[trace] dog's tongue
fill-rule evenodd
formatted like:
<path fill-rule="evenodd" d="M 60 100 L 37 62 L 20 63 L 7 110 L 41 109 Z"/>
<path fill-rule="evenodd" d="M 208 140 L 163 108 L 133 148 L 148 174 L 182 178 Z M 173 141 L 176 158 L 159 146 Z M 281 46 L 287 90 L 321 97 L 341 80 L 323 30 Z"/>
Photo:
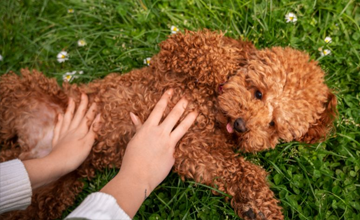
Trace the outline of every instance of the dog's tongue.
<path fill-rule="evenodd" d="M 226 128 L 229 133 L 233 133 L 234 131 L 230 123 L 228 123 L 226 127 Z"/>
<path fill-rule="evenodd" d="M 218 87 L 218 91 L 220 94 L 223 93 L 223 85 L 225 84 L 220 84 Z"/>

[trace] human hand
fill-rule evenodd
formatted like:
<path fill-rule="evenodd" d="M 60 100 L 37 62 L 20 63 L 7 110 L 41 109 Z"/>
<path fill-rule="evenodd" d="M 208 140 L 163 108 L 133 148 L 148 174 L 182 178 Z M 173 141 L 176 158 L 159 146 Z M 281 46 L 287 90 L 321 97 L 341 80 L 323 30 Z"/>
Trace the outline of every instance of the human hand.
<path fill-rule="evenodd" d="M 96 107 L 96 103 L 92 104 L 87 112 L 86 111 L 88 103 L 88 99 L 87 95 L 83 94 L 81 96 L 81 101 L 75 113 L 75 103 L 70 97 L 68 106 L 64 116 L 59 114 L 58 121 L 54 129 L 54 134 L 52 142 L 53 150 L 47 157 L 59 162 L 61 169 L 59 171 L 59 175 L 64 175 L 76 169 L 82 164 L 89 154 L 95 139 L 95 134 L 94 130 L 99 126 L 100 118 L 99 113 L 95 119 Z"/>
<path fill-rule="evenodd" d="M 173 90 L 169 90 L 163 95 L 146 121 L 143 125 L 138 117 L 131 113 L 130 114 L 132 120 L 136 128 L 136 133 L 129 143 L 124 156 L 120 173 L 122 175 L 134 178 L 134 181 L 141 182 L 148 185 L 149 193 L 158 185 L 162 182 L 169 173 L 173 165 L 175 160 L 173 156 L 176 144 L 187 131 L 195 120 L 197 116 L 196 112 L 189 113 L 181 123 L 174 129 L 176 124 L 184 112 L 188 103 L 186 99 L 182 98 L 175 106 L 161 124 L 160 121 L 167 106 L 168 102 L 172 95 Z"/>
<path fill-rule="evenodd" d="M 169 89 L 161 98 L 144 124 L 142 124 L 138 117 L 131 113 L 130 116 L 136 128 L 136 133 L 129 143 L 124 155 L 121 168 L 119 172 L 106 186 L 101 189 L 101 192 L 114 196 L 120 206 L 131 218 L 134 216 L 144 200 L 153 190 L 158 185 L 163 181 L 170 171 L 173 165 L 175 160 L 173 156 L 176 144 L 187 131 L 197 117 L 198 113 L 194 112 L 188 114 L 183 121 L 174 128 L 180 118 L 184 112 L 188 102 L 184 98 L 179 101 L 161 124 L 160 121 L 170 99 L 174 91 Z"/>
<path fill-rule="evenodd" d="M 70 99 L 65 115 L 59 115 L 57 124 L 55 125 L 52 143 L 53 148 L 49 155 L 41 158 L 38 158 L 22 161 L 28 173 L 32 188 L 34 189 L 47 184 L 58 179 L 62 176 L 76 169 L 88 156 L 95 139 L 95 134 L 94 130 L 99 126 L 100 115 L 97 115 L 95 119 L 96 105 L 92 104 L 87 113 L 86 110 L 88 103 L 88 97 L 84 94 L 82 94 L 80 104 L 74 116 L 75 106 L 74 100 Z"/>

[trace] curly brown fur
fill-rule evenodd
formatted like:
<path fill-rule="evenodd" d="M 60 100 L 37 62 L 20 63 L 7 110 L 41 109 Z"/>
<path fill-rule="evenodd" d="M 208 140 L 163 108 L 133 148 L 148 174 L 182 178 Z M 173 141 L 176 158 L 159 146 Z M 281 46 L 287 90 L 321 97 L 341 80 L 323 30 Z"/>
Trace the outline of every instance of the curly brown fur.
<path fill-rule="evenodd" d="M 0 140 L 2 146 L 1 161 L 17 157 L 24 159 L 46 155 L 51 149 L 52 130 L 56 121 L 55 116 L 66 108 L 68 97 L 72 97 L 78 104 L 81 92 L 90 96 L 90 104 L 95 101 L 101 114 L 102 126 L 97 132 L 98 139 L 86 161 L 73 173 L 34 193 L 32 205 L 24 212 L 18 212 L 16 218 L 26 215 L 35 218 L 58 218 L 66 207 L 72 204 L 75 196 L 81 189 L 80 177 L 93 178 L 96 170 L 102 170 L 107 167 L 119 167 L 127 144 L 135 132 L 128 113 L 133 112 L 139 116 L 142 121 L 146 119 L 164 91 L 174 87 L 174 95 L 164 115 L 167 115 L 170 110 L 181 97 L 185 96 L 189 102 L 185 115 L 197 109 L 199 115 L 194 124 L 178 144 L 174 155 L 175 159 L 174 171 L 180 174 L 182 178 L 191 178 L 199 182 L 216 187 L 232 196 L 231 203 L 240 217 L 247 219 L 283 219 L 281 209 L 276 198 L 266 182 L 266 172 L 233 152 L 235 148 L 248 152 L 255 152 L 272 148 L 281 140 L 288 142 L 294 140 L 312 143 L 326 137 L 336 114 L 336 98 L 324 83 L 324 73 L 315 61 L 311 61 L 307 54 L 290 48 L 276 48 L 258 50 L 249 42 L 227 38 L 223 34 L 205 30 L 197 32 L 178 33 L 160 44 L 161 48 L 160 52 L 152 58 L 150 67 L 134 70 L 125 75 L 111 74 L 105 78 L 80 86 L 64 83 L 61 89 L 54 79 L 48 79 L 37 71 L 21 70 L 21 76 L 7 74 L 2 76 L 0 82 Z"/>

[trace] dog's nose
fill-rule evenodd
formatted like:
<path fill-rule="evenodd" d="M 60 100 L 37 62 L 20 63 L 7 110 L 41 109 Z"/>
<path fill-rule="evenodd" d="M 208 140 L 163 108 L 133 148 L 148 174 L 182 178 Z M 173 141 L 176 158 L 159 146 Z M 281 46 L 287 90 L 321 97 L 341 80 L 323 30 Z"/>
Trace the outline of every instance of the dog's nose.
<path fill-rule="evenodd" d="M 239 132 L 243 132 L 247 131 L 245 123 L 243 119 L 241 118 L 239 118 L 235 120 L 234 125 L 233 127 L 235 128 L 233 129 Z"/>

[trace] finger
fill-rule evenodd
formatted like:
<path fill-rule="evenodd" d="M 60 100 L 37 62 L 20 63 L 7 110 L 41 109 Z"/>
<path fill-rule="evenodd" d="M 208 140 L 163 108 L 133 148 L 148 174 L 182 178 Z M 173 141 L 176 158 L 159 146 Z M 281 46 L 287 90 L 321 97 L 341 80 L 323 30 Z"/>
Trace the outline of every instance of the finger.
<path fill-rule="evenodd" d="M 52 147 L 54 147 L 58 141 L 60 133 L 60 131 L 62 124 L 63 120 L 63 116 L 60 114 L 58 114 L 58 119 L 56 124 L 54 128 L 52 143 Z"/>
<path fill-rule="evenodd" d="M 60 131 L 60 136 L 61 138 L 64 134 L 69 128 L 71 121 L 72 120 L 75 108 L 75 104 L 72 98 L 70 98 L 69 101 L 69 103 L 64 116 L 62 124 Z"/>
<path fill-rule="evenodd" d="M 92 123 L 95 117 L 97 108 L 95 101 L 90 107 L 86 113 L 86 114 L 82 119 L 80 123 L 79 128 L 82 129 L 87 132 L 89 127 Z"/>
<path fill-rule="evenodd" d="M 162 123 L 161 126 L 165 129 L 170 133 L 173 129 L 176 124 L 177 123 L 184 112 L 187 106 L 188 102 L 185 98 L 182 98 L 175 106 L 168 115 Z"/>
<path fill-rule="evenodd" d="M 155 106 L 145 123 L 151 124 L 154 125 L 158 125 L 167 106 L 168 102 L 171 97 L 173 93 L 173 90 L 171 89 L 165 92 Z"/>
<path fill-rule="evenodd" d="M 96 135 L 95 131 L 97 131 L 99 127 L 100 121 L 100 114 L 97 114 L 96 117 L 92 123 L 88 132 L 84 138 L 85 144 L 86 146 L 91 147 L 93 144 L 95 140 Z"/>
<path fill-rule="evenodd" d="M 88 97 L 87 95 L 82 93 L 81 96 L 81 101 L 75 113 L 73 120 L 71 122 L 71 126 L 70 124 L 69 130 L 70 130 L 74 129 L 78 127 L 86 112 L 86 111 L 88 104 Z"/>
<path fill-rule="evenodd" d="M 134 125 L 135 125 L 136 131 L 138 131 L 142 125 L 142 124 L 140 120 L 134 113 L 130 112 L 130 117 Z"/>
<path fill-rule="evenodd" d="M 179 141 L 188 130 L 194 122 L 198 115 L 198 113 L 196 112 L 190 112 L 185 118 L 176 128 L 170 135 L 171 138 L 175 143 Z M 176 144 L 172 145 L 175 147 Z"/>
<path fill-rule="evenodd" d="M 95 118 L 93 122 L 93 129 L 95 133 L 100 130 L 101 126 L 101 115 L 102 114 L 98 113 Z"/>

